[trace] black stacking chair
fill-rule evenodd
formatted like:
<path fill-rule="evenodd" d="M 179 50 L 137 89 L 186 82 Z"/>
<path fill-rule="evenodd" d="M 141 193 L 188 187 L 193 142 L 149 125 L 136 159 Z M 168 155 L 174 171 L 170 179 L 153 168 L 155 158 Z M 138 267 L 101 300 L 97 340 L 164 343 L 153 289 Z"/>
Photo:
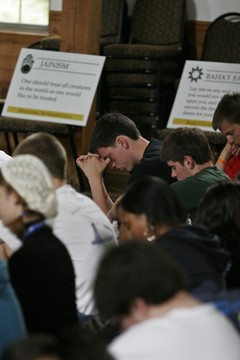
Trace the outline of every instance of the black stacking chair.
<path fill-rule="evenodd" d="M 136 122 L 140 130 L 145 127 L 150 128 L 161 128 L 165 127 L 175 94 L 176 90 L 175 82 L 180 76 L 186 54 L 185 44 L 186 26 L 186 0 L 137 0 L 135 6 L 131 26 L 129 43 L 125 44 L 113 44 L 105 47 L 103 53 L 107 57 L 104 70 L 106 88 L 107 102 L 106 111 L 116 111 L 121 112 L 130 117 Z"/>

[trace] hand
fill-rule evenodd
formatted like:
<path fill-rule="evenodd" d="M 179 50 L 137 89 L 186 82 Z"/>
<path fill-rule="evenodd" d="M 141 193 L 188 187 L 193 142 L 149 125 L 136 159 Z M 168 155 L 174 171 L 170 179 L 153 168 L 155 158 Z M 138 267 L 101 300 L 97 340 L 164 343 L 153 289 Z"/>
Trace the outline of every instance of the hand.
<path fill-rule="evenodd" d="M 237 155 L 235 156 L 239 156 L 240 154 L 240 150 L 239 146 L 235 145 L 233 145 L 232 148 L 232 156 Z"/>
<path fill-rule="evenodd" d="M 234 155 L 235 145 L 232 143 L 227 142 L 222 151 L 220 155 L 220 158 L 223 160 L 229 161 L 232 156 Z"/>
<path fill-rule="evenodd" d="M 77 158 L 76 161 L 77 166 L 79 166 L 87 177 L 88 179 L 92 179 L 97 176 L 102 176 L 102 174 L 107 167 L 111 160 L 112 159 L 104 159 L 102 158 L 97 154 L 88 153 L 87 155 L 82 155 Z"/>

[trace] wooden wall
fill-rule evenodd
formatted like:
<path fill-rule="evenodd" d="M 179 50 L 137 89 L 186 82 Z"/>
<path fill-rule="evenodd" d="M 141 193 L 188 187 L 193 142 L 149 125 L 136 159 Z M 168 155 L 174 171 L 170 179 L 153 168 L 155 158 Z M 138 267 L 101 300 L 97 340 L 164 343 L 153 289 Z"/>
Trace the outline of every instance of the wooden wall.
<path fill-rule="evenodd" d="M 193 49 L 192 50 L 193 53 L 192 56 L 193 59 L 200 60 L 201 58 L 203 45 L 206 32 L 210 24 L 209 22 L 203 21 L 189 21 L 188 25 L 189 35 L 189 36 L 191 40 Z"/>
<path fill-rule="evenodd" d="M 21 48 L 27 47 L 32 43 L 48 35 L 60 35 L 61 39 L 61 51 L 74 52 L 90 54 L 99 54 L 99 42 L 101 23 L 101 0 L 63 0 L 63 7 L 62 12 L 50 11 L 49 28 L 49 33 L 29 33 L 5 31 L 0 31 L 0 98 L 5 99 L 16 62 Z M 88 151 L 90 135 L 95 119 L 95 105 L 93 105 L 86 128 L 80 128 L 76 132 L 77 141 L 79 145 L 79 154 Z"/>
<path fill-rule="evenodd" d="M 68 3 L 71 5 L 72 1 L 66 2 L 65 0 L 65 8 L 63 9 L 65 12 L 65 16 L 62 16 L 62 12 L 52 11 L 50 13 L 49 33 L 43 33 L 39 34 L 4 31 L 0 31 L 0 98 L 5 98 L 7 91 L 17 59 L 19 52 L 22 47 L 26 47 L 30 44 L 40 39 L 45 36 L 57 34 L 61 36 L 62 40 L 61 49 L 62 51 L 83 52 L 87 47 L 92 49 L 91 53 L 98 54 L 98 48 L 92 44 L 94 44 L 94 40 L 81 37 L 80 32 L 77 36 L 77 30 L 76 23 L 77 19 Z M 193 49 L 193 58 L 200 60 L 205 33 L 209 25 L 209 22 L 203 22 L 189 21 L 189 34 L 192 41 Z M 71 24 L 71 27 L 67 26 L 66 21 Z M 92 24 L 96 27 L 96 21 Z M 70 18 L 76 21 L 69 21 Z M 89 9 L 85 10 L 85 12 L 89 12 Z M 67 31 L 62 31 L 64 27 Z"/>
<path fill-rule="evenodd" d="M 63 0 L 63 8 L 62 12 L 50 11 L 49 29 L 49 33 L 27 33 L 4 31 L 0 30 L 0 98 L 5 98 L 17 59 L 21 48 L 27 47 L 32 43 L 46 36 L 56 34 L 61 36 L 61 51 L 85 53 L 94 54 L 98 54 L 99 48 L 99 41 L 101 22 L 101 0 Z M 189 33 L 193 46 L 193 54 L 192 59 L 200 59 L 201 55 L 203 42 L 206 30 L 209 25 L 209 22 L 203 22 L 189 21 Z M 78 140 L 81 145 L 79 151 L 81 153 L 88 151 L 90 134 L 95 121 L 95 109 L 93 105 L 87 127 L 82 130 L 77 132 Z"/>

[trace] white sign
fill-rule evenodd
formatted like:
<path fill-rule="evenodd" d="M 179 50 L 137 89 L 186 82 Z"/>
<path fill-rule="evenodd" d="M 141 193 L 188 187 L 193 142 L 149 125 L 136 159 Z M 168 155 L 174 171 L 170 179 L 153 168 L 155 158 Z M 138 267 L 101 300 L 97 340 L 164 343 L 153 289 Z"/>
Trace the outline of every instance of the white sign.
<path fill-rule="evenodd" d="M 53 11 L 62 11 L 62 0 L 51 0 L 50 3 L 50 10 Z"/>
<path fill-rule="evenodd" d="M 225 93 L 240 91 L 240 64 L 197 61 L 186 61 L 172 109 L 167 126 L 169 128 L 176 128 L 181 126 L 198 127 L 206 131 L 214 131 L 212 128 L 212 117 L 219 101 Z"/>
<path fill-rule="evenodd" d="M 17 62 L 7 96 L 2 114 L 4 116 L 33 120 L 37 120 L 75 125 L 82 126 L 86 125 L 93 100 L 105 60 L 105 56 L 99 56 L 60 52 L 31 49 L 22 49 Z"/>

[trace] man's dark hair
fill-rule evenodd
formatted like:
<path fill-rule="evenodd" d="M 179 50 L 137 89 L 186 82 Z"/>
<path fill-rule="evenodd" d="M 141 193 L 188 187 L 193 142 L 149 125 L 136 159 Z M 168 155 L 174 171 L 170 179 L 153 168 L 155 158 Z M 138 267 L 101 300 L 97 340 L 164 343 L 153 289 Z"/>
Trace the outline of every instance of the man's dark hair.
<path fill-rule="evenodd" d="M 147 303 L 151 305 L 158 305 L 170 299 L 179 291 L 185 289 L 185 278 L 180 267 L 160 247 L 154 244 L 137 241 L 129 241 L 116 248 L 112 248 L 103 258 L 100 264 L 97 275 L 94 288 L 95 300 L 100 313 L 110 318 L 119 315 L 125 315 L 129 314 L 132 303 L 136 298 L 141 298 Z"/>
<path fill-rule="evenodd" d="M 34 155 L 42 160 L 49 170 L 53 178 L 66 179 L 67 163 L 67 157 L 66 152 L 63 146 L 58 139 L 54 136 L 43 132 L 39 132 L 31 135 L 26 138 L 18 145 L 13 154 L 14 156 L 24 154 L 29 154 Z"/>
<path fill-rule="evenodd" d="M 211 149 L 208 140 L 206 136 L 202 130 L 198 128 L 194 128 L 182 127 L 170 131 L 166 138 L 163 142 L 160 155 L 162 161 L 171 161 L 178 162 L 182 164 L 184 163 L 184 156 L 191 156 L 196 163 L 197 164 L 203 164 L 211 160 Z"/>
<path fill-rule="evenodd" d="M 138 215 L 145 214 L 149 224 L 155 227 L 166 225 L 172 227 L 180 226 L 182 224 L 186 221 L 186 213 L 175 193 L 170 185 L 162 179 L 155 177 L 144 177 L 138 180 L 137 180 L 127 188 L 126 192 L 121 200 L 119 204 L 125 211 Z"/>
<path fill-rule="evenodd" d="M 225 94 L 220 101 L 217 106 L 213 116 L 212 125 L 213 129 L 216 130 L 220 128 L 222 122 L 225 121 L 229 123 L 235 123 L 240 124 L 240 93 L 234 93 L 232 94 Z"/>
<path fill-rule="evenodd" d="M 122 114 L 118 113 L 110 113 L 102 116 L 96 123 L 93 131 L 90 148 L 90 152 L 96 153 L 98 150 L 98 148 L 105 147 L 114 146 L 117 136 L 121 135 L 125 135 L 134 140 L 139 139 L 140 133 L 135 124 L 132 120 Z"/>

